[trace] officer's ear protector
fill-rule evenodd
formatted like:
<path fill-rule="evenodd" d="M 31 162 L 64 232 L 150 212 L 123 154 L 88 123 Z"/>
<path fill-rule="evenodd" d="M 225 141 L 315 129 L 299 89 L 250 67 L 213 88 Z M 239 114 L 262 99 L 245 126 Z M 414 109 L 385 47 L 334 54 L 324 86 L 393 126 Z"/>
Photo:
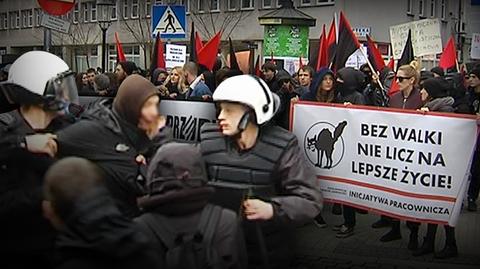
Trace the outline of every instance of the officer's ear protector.
<path fill-rule="evenodd" d="M 268 93 L 269 89 L 267 89 L 261 81 L 259 77 L 255 76 L 252 76 L 258 83 L 261 87 L 266 97 L 267 102 L 266 104 L 262 106 L 262 109 L 263 113 L 267 113 L 269 109 L 269 105 L 271 104 L 271 99 L 269 94 Z"/>

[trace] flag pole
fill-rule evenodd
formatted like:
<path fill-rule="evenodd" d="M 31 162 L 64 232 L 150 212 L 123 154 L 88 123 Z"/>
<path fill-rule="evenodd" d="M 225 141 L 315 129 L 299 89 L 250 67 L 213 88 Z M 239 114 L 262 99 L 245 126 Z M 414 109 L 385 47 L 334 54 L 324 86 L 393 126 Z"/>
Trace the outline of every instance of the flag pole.
<path fill-rule="evenodd" d="M 457 72 L 460 73 L 459 62 L 458 64 L 458 59 L 455 59 L 456 67 L 457 68 Z"/>
<path fill-rule="evenodd" d="M 368 65 L 372 71 L 375 71 L 376 75 L 379 76 L 379 71 L 375 70 L 372 65 L 369 59 L 364 50 L 361 47 L 359 48 L 367 62 Z M 378 83 L 381 89 L 384 90 L 384 88 L 380 80 L 380 77 L 378 80 Z"/>

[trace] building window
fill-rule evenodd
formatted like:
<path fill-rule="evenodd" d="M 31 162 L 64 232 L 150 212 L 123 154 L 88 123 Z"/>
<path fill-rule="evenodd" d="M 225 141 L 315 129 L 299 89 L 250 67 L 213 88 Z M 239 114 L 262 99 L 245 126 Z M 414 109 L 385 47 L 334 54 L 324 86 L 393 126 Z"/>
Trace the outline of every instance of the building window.
<path fill-rule="evenodd" d="M 207 0 L 200 0 L 196 3 L 198 3 L 197 8 L 198 12 L 204 12 L 205 10 L 205 1 Z"/>
<path fill-rule="evenodd" d="M 116 4 L 111 7 L 111 12 L 110 19 L 113 20 L 117 20 L 118 16 L 117 18 L 117 3 L 114 3 Z"/>
<path fill-rule="evenodd" d="M 431 0 L 430 5 L 430 17 L 435 17 L 436 13 L 436 0 Z"/>
<path fill-rule="evenodd" d="M 138 18 L 139 16 L 139 4 L 138 0 L 132 0 L 131 11 L 131 18 Z"/>
<path fill-rule="evenodd" d="M 272 0 L 263 0 L 262 3 L 262 8 L 271 8 L 272 6 Z"/>
<path fill-rule="evenodd" d="M 14 12 L 16 13 L 15 28 L 19 29 L 20 27 L 20 22 L 21 16 L 20 18 L 21 14 L 19 10 L 18 12 Z"/>
<path fill-rule="evenodd" d="M 151 4 L 151 0 L 146 0 L 145 5 L 145 14 L 146 18 L 150 18 L 151 16 L 151 12 L 152 8 Z"/>
<path fill-rule="evenodd" d="M 85 22 L 89 22 L 89 18 L 88 5 L 87 3 L 83 3 L 82 5 L 83 13 L 83 21 Z"/>
<path fill-rule="evenodd" d="M 8 29 L 8 14 L 6 13 L 2 13 L 2 17 L 1 21 L 2 25 L 2 29 L 6 29 L 4 30 Z"/>
<path fill-rule="evenodd" d="M 28 23 L 28 27 L 33 27 L 33 11 L 34 10 L 30 9 L 28 11 L 27 9 Z"/>
<path fill-rule="evenodd" d="M 311 4 L 311 0 L 301 0 L 301 3 L 300 1 L 301 6 L 310 6 Z"/>
<path fill-rule="evenodd" d="M 241 0 L 241 9 L 253 9 L 254 7 L 254 5 L 253 0 Z"/>
<path fill-rule="evenodd" d="M 419 17 L 424 17 L 425 15 L 425 0 L 419 0 Z"/>
<path fill-rule="evenodd" d="M 228 10 L 236 10 L 238 5 L 238 0 L 228 0 Z"/>
<path fill-rule="evenodd" d="M 95 2 L 92 2 L 90 8 L 91 21 L 93 22 L 97 21 L 97 6 Z"/>
<path fill-rule="evenodd" d="M 15 24 L 16 18 L 15 19 L 16 14 L 15 12 L 11 12 L 9 13 L 10 25 L 10 29 L 14 29 L 15 28 Z"/>
<path fill-rule="evenodd" d="M 322 5 L 330 4 L 334 4 L 334 0 L 317 0 L 317 4 Z"/>
<path fill-rule="evenodd" d="M 409 15 L 413 14 L 413 0 L 407 0 L 407 14 Z"/>
<path fill-rule="evenodd" d="M 73 12 L 73 23 L 78 23 L 79 19 L 79 6 L 78 2 L 76 3 L 75 4 Z"/>
<path fill-rule="evenodd" d="M 124 19 L 128 19 L 128 0 L 124 0 L 123 5 L 123 17 Z"/>
<path fill-rule="evenodd" d="M 27 10 L 23 10 L 21 11 L 22 21 L 22 28 L 27 28 L 28 26 L 28 16 L 27 12 L 28 12 Z"/>
<path fill-rule="evenodd" d="M 217 0 L 211 0 L 210 2 L 211 6 L 210 4 L 210 10 L 213 11 L 220 11 L 219 1 Z"/>
<path fill-rule="evenodd" d="M 447 8 L 447 0 L 441 0 L 441 18 L 442 20 L 446 20 Z"/>
<path fill-rule="evenodd" d="M 38 27 L 40 26 L 41 22 L 42 10 L 37 8 L 36 10 L 35 8 L 35 26 Z"/>

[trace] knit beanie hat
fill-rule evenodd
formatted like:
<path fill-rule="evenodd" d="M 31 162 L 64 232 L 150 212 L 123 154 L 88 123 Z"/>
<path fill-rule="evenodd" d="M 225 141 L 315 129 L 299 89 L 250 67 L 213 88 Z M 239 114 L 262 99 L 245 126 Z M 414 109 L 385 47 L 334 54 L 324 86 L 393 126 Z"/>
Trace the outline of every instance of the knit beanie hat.
<path fill-rule="evenodd" d="M 427 92 L 428 94 L 432 99 L 441 98 L 448 96 L 449 84 L 446 80 L 440 77 L 436 77 L 438 78 L 432 78 L 426 79 L 423 83 L 423 87 Z"/>

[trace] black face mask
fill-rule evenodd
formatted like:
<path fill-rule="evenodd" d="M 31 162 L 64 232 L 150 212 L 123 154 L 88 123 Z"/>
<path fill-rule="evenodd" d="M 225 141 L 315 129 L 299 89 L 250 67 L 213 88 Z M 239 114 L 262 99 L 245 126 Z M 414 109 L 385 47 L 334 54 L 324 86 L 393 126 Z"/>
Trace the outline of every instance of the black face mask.
<path fill-rule="evenodd" d="M 340 82 L 336 81 L 335 83 L 335 87 L 336 91 L 343 95 L 346 91 L 345 84 L 344 82 Z"/>

